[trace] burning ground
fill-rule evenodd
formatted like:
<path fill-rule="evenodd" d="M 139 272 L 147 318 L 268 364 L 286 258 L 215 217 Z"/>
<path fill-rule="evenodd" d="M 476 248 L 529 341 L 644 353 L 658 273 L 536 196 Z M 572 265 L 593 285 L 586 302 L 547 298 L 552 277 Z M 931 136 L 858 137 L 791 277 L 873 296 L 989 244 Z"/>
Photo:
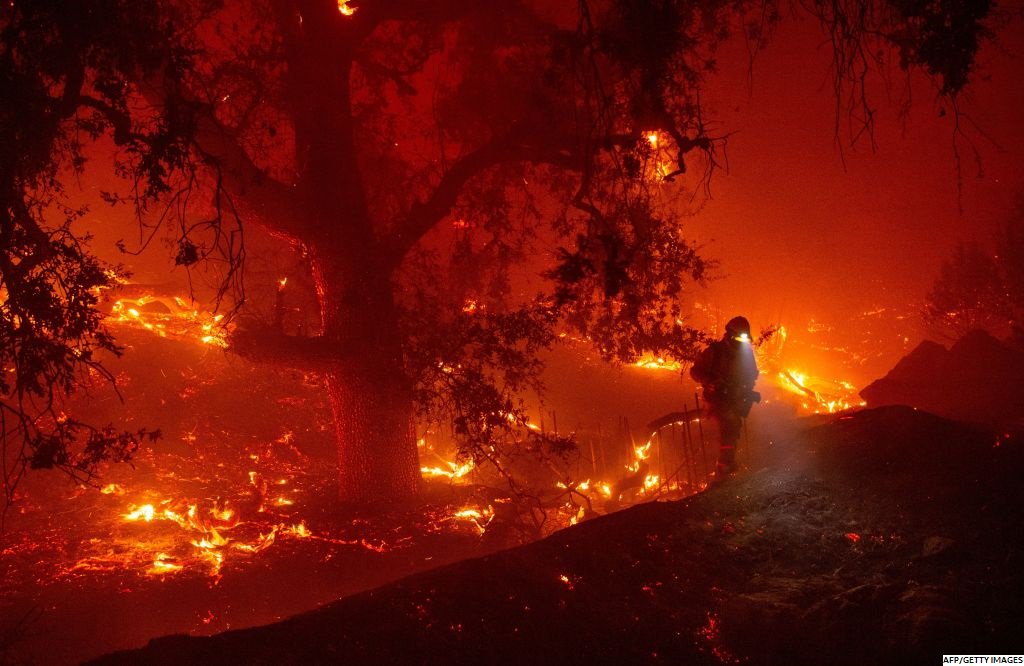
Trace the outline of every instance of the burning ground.
<path fill-rule="evenodd" d="M 223 351 L 228 332 L 221 316 L 192 308 L 185 299 L 126 284 L 108 301 L 109 319 L 129 353 L 109 362 L 124 401 L 103 381 L 96 382 L 77 407 L 98 420 L 120 420 L 129 428 L 160 427 L 160 437 L 146 439 L 130 464 L 100 469 L 101 476 L 75 484 L 53 472 L 37 471 L 26 478 L 6 519 L 0 547 L 0 663 L 71 663 L 117 649 L 140 645 L 154 636 L 185 631 L 199 635 L 270 622 L 425 569 L 535 539 L 583 518 L 594 507 L 601 513 L 664 493 L 678 495 L 704 486 L 695 467 L 685 482 L 665 478 L 670 459 L 661 460 L 650 440 L 632 444 L 627 438 L 597 469 L 578 470 L 558 483 L 547 478 L 547 512 L 541 526 L 521 518 L 500 493 L 486 486 L 473 462 L 457 459 L 438 432 L 423 432 L 419 442 L 425 491 L 416 503 L 361 509 L 336 506 L 337 467 L 330 410 L 319 377 L 307 373 L 269 369 Z M 626 474 L 638 482 L 609 510 L 611 487 Z"/>
<path fill-rule="evenodd" d="M 427 492 L 420 503 L 366 512 L 335 506 L 336 464 L 330 410 L 317 375 L 264 368 L 224 351 L 230 331 L 220 315 L 196 309 L 186 299 L 138 285 L 124 284 L 107 301 L 109 319 L 130 353 L 109 362 L 125 401 L 101 381 L 76 406 L 99 420 L 123 420 L 127 428 L 161 427 L 160 437 L 145 442 L 130 465 L 101 469 L 102 477 L 75 485 L 41 471 L 27 477 L 6 523 L 0 550 L 0 658 L 16 662 L 65 663 L 140 644 L 157 635 L 184 632 L 201 635 L 273 621 L 422 570 L 538 538 L 570 524 L 635 503 L 686 495 L 706 487 L 709 452 L 698 446 L 699 417 L 690 411 L 689 426 L 674 422 L 648 438 L 623 432 L 583 433 L 580 460 L 540 479 L 545 507 L 542 524 L 533 523 L 494 488 L 471 461 L 457 459 L 441 433 L 424 431 L 419 450 Z M 678 367 L 653 359 L 631 369 L 612 383 L 616 393 L 661 394 L 666 402 L 645 406 L 659 415 L 676 405 L 680 391 Z M 770 402 L 784 399 L 808 412 L 836 409 L 829 384 L 813 389 L 792 371 L 773 371 L 778 349 L 764 360 Z M 680 458 L 684 441 L 691 457 Z"/>
<path fill-rule="evenodd" d="M 173 299 L 142 298 L 115 302 L 112 315 L 132 324 L 119 330 L 130 351 L 143 346 L 146 354 L 129 353 L 112 365 L 126 403 L 100 382 L 86 397 L 88 411 L 99 420 L 122 414 L 131 428 L 158 422 L 163 436 L 145 442 L 130 464 L 102 469 L 102 479 L 74 485 L 54 472 L 37 471 L 26 478 L 6 519 L 0 547 L 0 663 L 71 663 L 172 632 L 208 633 L 275 620 L 416 571 L 489 551 L 474 517 L 456 515 L 472 506 L 461 489 L 439 484 L 428 491 L 419 505 L 360 511 L 336 508 L 336 467 L 328 409 L 315 379 L 296 372 L 268 372 L 222 352 L 213 317 L 178 306 Z"/>
<path fill-rule="evenodd" d="M 427 663 L 642 661 L 674 663 L 862 663 L 866 660 L 931 659 L 944 652 L 1013 652 L 1024 627 L 1021 514 L 1024 464 L 1020 434 L 980 432 L 909 408 L 891 407 L 805 421 L 797 431 L 777 431 L 750 462 L 750 471 L 683 501 L 649 503 L 575 526 L 534 544 L 414 576 L 273 625 L 204 638 L 170 637 L 153 641 L 145 650 L 109 656 L 100 663 L 211 663 L 216 660 L 273 663 L 400 661 Z"/>

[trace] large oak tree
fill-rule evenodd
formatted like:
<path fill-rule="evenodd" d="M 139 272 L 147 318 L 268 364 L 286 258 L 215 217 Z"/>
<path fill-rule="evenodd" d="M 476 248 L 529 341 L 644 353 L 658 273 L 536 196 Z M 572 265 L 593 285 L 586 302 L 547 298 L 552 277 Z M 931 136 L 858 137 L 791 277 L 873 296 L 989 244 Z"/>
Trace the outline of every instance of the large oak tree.
<path fill-rule="evenodd" d="M 57 108 L 49 135 L 26 138 L 24 115 L 34 109 L 5 94 L 3 131 L 32 146 L 5 152 L 3 232 L 30 239 L 43 222 L 42 210 L 20 216 L 17 208 L 36 195 L 40 177 L 14 176 L 28 153 L 41 156 L 32 168 L 56 186 L 66 159 L 81 167 L 81 144 L 59 151 L 85 122 L 89 137 L 113 140 L 118 170 L 144 184 L 133 201 L 199 202 L 178 208 L 177 261 L 188 266 L 217 256 L 226 260 L 231 281 L 241 255 L 231 228 L 240 220 L 261 226 L 291 250 L 309 274 L 317 310 L 303 326 L 259 326 L 242 316 L 232 346 L 253 358 L 312 369 L 323 376 L 336 421 L 341 498 L 360 501 L 415 494 L 419 476 L 413 429 L 415 410 L 451 419 L 469 454 L 492 459 L 498 437 L 526 420 L 517 395 L 540 377 L 537 351 L 564 335 L 590 340 L 607 358 L 631 359 L 644 352 L 689 357 L 700 334 L 687 325 L 686 286 L 705 277 L 707 265 L 683 234 L 678 203 L 704 188 L 725 137 L 701 110 L 701 83 L 714 72 L 714 48 L 734 32 L 758 45 L 779 17 L 775 3 L 716 0 L 505 1 L 451 0 L 271 0 L 155 3 L 146 17 L 132 3 L 92 0 L 76 4 L 88 21 L 77 44 L 56 3 L 18 2 L 3 10 L 5 85 L 14 72 L 36 86 L 37 105 Z M 985 2 L 811 2 L 834 44 L 837 91 L 871 119 L 862 85 L 882 45 L 906 67 L 921 65 L 939 81 L 943 94 L 955 94 L 966 82 L 989 7 Z M 89 301 L 49 294 L 53 307 L 86 316 L 77 345 L 110 346 Z M 55 49 L 63 56 L 33 82 L 31 66 Z M 20 267 L 0 266 L 11 304 Z M 24 315 L 4 313 L 5 323 L 31 338 Z M 134 34 L 123 24 L 161 28 Z M 15 385 L 30 388 L 31 376 L 19 374 Z"/>

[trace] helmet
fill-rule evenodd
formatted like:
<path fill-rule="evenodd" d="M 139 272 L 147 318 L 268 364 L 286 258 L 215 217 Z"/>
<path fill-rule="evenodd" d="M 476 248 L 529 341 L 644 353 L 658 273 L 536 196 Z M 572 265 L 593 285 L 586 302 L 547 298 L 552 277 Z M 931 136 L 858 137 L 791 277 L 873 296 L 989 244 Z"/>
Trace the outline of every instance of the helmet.
<path fill-rule="evenodd" d="M 726 337 L 746 341 L 750 341 L 750 326 L 749 321 L 744 317 L 738 316 L 731 319 L 726 325 Z"/>

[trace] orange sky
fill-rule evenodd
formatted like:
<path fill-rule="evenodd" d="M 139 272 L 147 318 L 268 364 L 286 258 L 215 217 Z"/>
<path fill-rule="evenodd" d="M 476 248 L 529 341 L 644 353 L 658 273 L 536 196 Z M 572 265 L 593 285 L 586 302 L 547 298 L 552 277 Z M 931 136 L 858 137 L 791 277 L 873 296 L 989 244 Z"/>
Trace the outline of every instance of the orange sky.
<path fill-rule="evenodd" d="M 879 109 L 874 152 L 867 143 L 845 151 L 845 168 L 833 135 L 834 105 L 828 68 L 830 54 L 812 20 L 786 22 L 754 63 L 753 86 L 747 87 L 747 54 L 741 45 L 729 48 L 720 58 L 721 74 L 708 91 L 712 115 L 727 129 L 736 132 L 728 144 L 730 170 L 715 177 L 713 199 L 693 221 L 691 228 L 712 255 L 720 257 L 727 277 L 711 287 L 712 299 L 729 311 L 750 313 L 756 327 L 772 320 L 793 325 L 812 317 L 837 327 L 852 313 L 904 303 L 912 307 L 923 299 L 941 264 L 959 239 L 988 240 L 1012 208 L 1017 192 L 1024 192 L 1024 179 L 1018 167 L 1024 142 L 1019 116 L 1024 104 L 1024 89 L 1015 73 L 1024 50 L 1024 32 L 1019 25 L 1001 34 L 998 46 L 984 49 L 976 79 L 961 101 L 963 111 L 1000 143 L 997 147 L 972 130 L 967 131 L 982 154 L 984 174 L 980 179 L 967 143 L 961 140 L 964 189 L 959 213 L 951 116 L 942 117 L 926 82 L 915 81 L 915 101 L 905 125 L 899 119 L 898 108 L 886 102 L 884 86 L 877 80 L 874 92 Z M 906 321 L 912 345 L 921 338 L 919 320 Z M 886 354 L 890 366 L 898 357 L 898 348 Z M 902 93 L 897 82 L 892 96 Z"/>

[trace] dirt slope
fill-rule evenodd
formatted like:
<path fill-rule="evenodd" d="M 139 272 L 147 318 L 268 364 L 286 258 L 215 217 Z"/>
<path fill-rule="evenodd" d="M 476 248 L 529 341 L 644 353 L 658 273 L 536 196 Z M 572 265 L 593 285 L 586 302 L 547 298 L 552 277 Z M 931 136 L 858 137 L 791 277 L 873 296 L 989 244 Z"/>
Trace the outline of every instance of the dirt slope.
<path fill-rule="evenodd" d="M 659 663 L 857 663 L 930 662 L 944 652 L 1020 652 L 1024 617 L 1023 444 L 1017 436 L 990 436 L 920 412 L 898 407 L 869 410 L 809 429 L 773 446 L 754 469 L 685 501 L 648 504 L 582 524 L 534 544 L 420 574 L 273 625 L 201 638 L 177 636 L 154 640 L 143 650 L 113 654 L 96 663 Z"/>

